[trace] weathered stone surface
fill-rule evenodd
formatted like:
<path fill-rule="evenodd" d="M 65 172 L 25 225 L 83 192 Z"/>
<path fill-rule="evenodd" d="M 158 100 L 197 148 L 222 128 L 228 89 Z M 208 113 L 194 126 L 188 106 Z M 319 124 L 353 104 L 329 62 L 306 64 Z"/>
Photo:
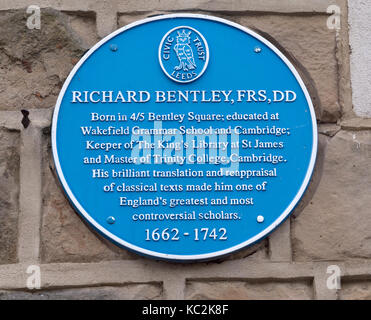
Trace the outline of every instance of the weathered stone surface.
<path fill-rule="evenodd" d="M 332 137 L 338 132 L 341 130 L 341 127 L 335 124 L 320 124 L 318 128 L 318 132 L 327 136 Z"/>
<path fill-rule="evenodd" d="M 348 1 L 349 5 L 349 19 L 350 35 L 351 57 L 351 76 L 354 111 L 359 116 L 371 118 L 371 106 L 369 102 L 371 98 L 371 95 L 369 87 L 371 80 L 371 57 L 369 53 L 371 49 L 371 31 L 369 25 L 369 21 L 371 13 L 371 7 L 369 1 Z"/>
<path fill-rule="evenodd" d="M 337 74 L 337 64 L 335 56 L 336 48 L 336 35 L 334 31 L 327 28 L 326 23 L 327 16 L 301 16 L 271 15 L 266 15 L 242 16 L 237 18 L 237 22 L 245 26 L 258 29 L 272 36 L 282 46 L 296 58 L 307 70 L 314 81 L 321 101 L 322 109 L 322 114 L 319 118 L 324 122 L 335 122 L 340 116 L 340 108 L 338 103 Z"/>
<path fill-rule="evenodd" d="M 313 291 L 310 283 L 305 281 L 295 282 L 254 282 L 232 281 L 204 282 L 192 282 L 194 281 L 188 283 L 186 290 L 186 299 L 198 299 L 245 300 L 284 300 L 288 299 L 293 300 L 305 300 L 313 298 Z"/>
<path fill-rule="evenodd" d="M 341 284 L 341 288 L 338 292 L 338 295 L 341 300 L 371 300 L 371 281 L 351 281 L 349 282 L 345 282 Z"/>
<path fill-rule="evenodd" d="M 249 260 L 260 261 L 268 260 L 268 249 L 269 245 L 267 239 L 265 239 L 253 245 L 221 258 L 213 261 L 215 263 L 224 262 L 222 261 L 241 259 L 249 257 Z"/>
<path fill-rule="evenodd" d="M 83 41 L 83 48 L 90 48 L 97 43 L 100 39 L 97 33 L 96 18 L 94 13 L 81 13 L 79 14 L 67 13 L 66 16 L 68 26 L 72 28 L 73 32 L 74 32 L 78 35 L 79 39 Z"/>
<path fill-rule="evenodd" d="M 86 50 L 88 46 L 83 40 L 93 41 L 87 30 L 91 24 L 89 18 L 82 23 L 79 19 L 71 17 L 51 9 L 42 9 L 41 29 L 28 29 L 26 25 L 27 14 L 25 10 L 6 12 L 0 12 L 0 102 L 0 110 L 37 108 L 50 107 L 54 105 L 64 81 L 75 64 Z M 70 24 L 75 27 L 84 38 L 80 38 L 72 29 Z"/>
<path fill-rule="evenodd" d="M 314 168 L 309 184 L 306 189 L 302 197 L 296 206 L 291 215 L 291 219 L 293 219 L 298 216 L 299 216 L 312 200 L 316 192 L 322 176 L 324 162 L 326 149 L 328 143 L 329 137 L 324 134 L 318 134 L 318 142 L 316 162 Z M 292 220 L 291 221 L 291 230 L 293 226 Z"/>
<path fill-rule="evenodd" d="M 131 284 L 120 287 L 113 287 L 109 286 L 85 288 L 62 289 L 58 290 L 44 290 L 31 292 L 21 291 L 0 291 L 0 300 L 138 300 L 142 300 L 162 299 L 162 289 L 160 285 L 146 284 Z"/>
<path fill-rule="evenodd" d="M 324 122 L 335 122 L 340 117 L 341 113 L 340 107 L 338 101 L 338 87 L 337 72 L 336 49 L 336 34 L 334 30 L 329 30 L 326 26 L 327 15 L 300 15 L 296 16 L 292 15 L 258 14 L 248 14 L 228 16 L 224 14 L 221 17 L 238 23 L 252 29 L 257 29 L 271 36 L 284 48 L 303 65 L 308 72 L 313 80 L 321 102 L 321 112 L 317 112 L 317 117 Z M 123 14 L 119 15 L 119 25 L 120 27 L 136 20 L 165 12 L 152 12 L 147 15 L 127 15 Z M 210 13 L 210 15 L 215 15 L 215 13 Z"/>
<path fill-rule="evenodd" d="M 135 258 L 137 256 L 112 244 L 104 239 L 86 226 L 82 220 L 72 208 L 69 202 L 64 195 L 56 176 L 52 172 L 53 161 L 50 152 L 50 140 L 46 137 L 43 149 L 43 211 L 41 235 L 41 254 L 43 262 L 90 262 L 94 261 Z"/>
<path fill-rule="evenodd" d="M 16 263 L 17 239 L 17 232 L 18 212 L 19 208 L 18 204 L 19 188 L 19 134 L 16 132 L 11 132 L 4 129 L 0 129 L 0 264 Z"/>
<path fill-rule="evenodd" d="M 299 14 L 302 12 L 309 13 L 323 13 L 331 2 L 331 0 L 324 0 L 320 1 L 314 0 L 278 1 L 272 0 L 257 1 L 251 0 L 234 0 L 230 1 L 220 0 L 215 0 L 211 1 L 207 0 L 190 0 L 186 1 L 178 0 L 158 0 L 154 1 L 142 0 L 126 0 L 128 1 L 118 2 L 118 11 L 128 13 L 147 12 L 157 10 L 167 10 L 171 9 L 174 12 L 192 12 L 196 10 L 220 12 L 237 12 L 249 12 L 253 11 L 258 12 L 265 12 L 290 13 Z M 344 0 L 336 0 L 336 3 L 340 3 Z"/>
<path fill-rule="evenodd" d="M 360 130 L 371 130 L 371 118 L 351 118 L 353 119 L 348 119 L 341 122 L 340 124 L 342 129 L 349 130 L 359 131 Z"/>
<path fill-rule="evenodd" d="M 366 131 L 349 132 L 345 131 L 340 131 L 329 141 L 326 152 L 322 178 L 313 199 L 299 216 L 293 222 L 292 235 L 293 239 L 294 261 L 321 260 L 332 260 L 358 258 L 371 258 L 371 244 L 370 237 L 371 221 L 370 217 L 371 199 L 369 191 L 371 188 L 371 133 Z"/>

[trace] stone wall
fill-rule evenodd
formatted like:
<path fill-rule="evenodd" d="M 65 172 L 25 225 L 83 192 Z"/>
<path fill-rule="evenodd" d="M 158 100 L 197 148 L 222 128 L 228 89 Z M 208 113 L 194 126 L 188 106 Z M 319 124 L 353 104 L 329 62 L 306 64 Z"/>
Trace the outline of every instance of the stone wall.
<path fill-rule="evenodd" d="M 370 98 L 360 102 L 360 92 L 369 84 L 359 80 L 349 66 L 357 63 L 349 48 L 348 4 L 354 20 L 353 0 L 295 0 L 269 0 L 257 1 L 249 0 L 213 1 L 199 0 L 179 1 L 161 0 L 109 1 L 3 0 L 0 4 L 0 264 L 0 299 L 264 299 L 371 299 L 371 119 L 361 117 L 371 116 Z M 225 18 L 268 34 L 299 62 L 307 73 L 306 79 L 317 90 L 316 111 L 319 127 L 319 153 L 315 171 L 308 189 L 292 216 L 267 239 L 252 247 L 217 261 L 184 265 L 150 260 L 118 248 L 91 231 L 71 208 L 58 183 L 54 170 L 50 144 L 50 127 L 53 108 L 62 85 L 70 71 L 86 50 L 100 39 L 119 27 L 144 17 L 171 12 L 187 12 L 204 13 Z M 26 8 L 32 4 L 41 6 L 41 29 L 29 30 L 26 26 Z M 41 266 L 41 290 L 27 290 L 27 268 L 31 265 Z M 333 264 L 341 269 L 341 290 L 329 289 L 326 284 L 329 275 L 328 268 Z M 329 29 L 327 7 L 336 4 L 340 10 L 341 29 Z M 357 55 L 362 56 L 358 49 L 359 42 L 350 40 Z M 353 109 L 351 77 L 355 94 L 355 113 Z M 357 22 L 351 32 L 358 38 Z"/>

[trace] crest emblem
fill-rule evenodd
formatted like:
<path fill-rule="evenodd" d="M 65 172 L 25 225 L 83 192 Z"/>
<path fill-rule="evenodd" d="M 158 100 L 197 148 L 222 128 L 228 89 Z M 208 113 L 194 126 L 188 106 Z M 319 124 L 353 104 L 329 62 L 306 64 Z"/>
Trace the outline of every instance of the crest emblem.
<path fill-rule="evenodd" d="M 207 67 L 209 59 L 209 51 L 207 42 L 200 32 L 195 29 L 188 26 L 179 26 L 167 32 L 162 39 L 159 48 L 159 61 L 162 69 L 167 76 L 174 81 L 182 83 L 189 83 L 199 78 L 205 71 Z"/>

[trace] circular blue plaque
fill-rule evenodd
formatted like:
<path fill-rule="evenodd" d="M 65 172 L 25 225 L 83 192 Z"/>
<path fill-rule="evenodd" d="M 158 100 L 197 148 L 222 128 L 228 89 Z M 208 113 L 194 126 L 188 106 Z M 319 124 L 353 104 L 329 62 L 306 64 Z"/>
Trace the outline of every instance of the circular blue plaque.
<path fill-rule="evenodd" d="M 154 17 L 136 22 L 120 29 L 103 39 L 87 52 L 70 73 L 59 95 L 53 118 L 52 131 L 52 147 L 57 173 L 66 194 L 78 213 L 98 232 L 118 245 L 147 256 L 176 261 L 206 260 L 225 255 L 250 245 L 264 238 L 288 217 L 302 196 L 309 182 L 315 163 L 317 148 L 317 128 L 313 105 L 305 85 L 292 64 L 278 49 L 263 37 L 244 27 L 226 20 L 210 16 L 191 14 L 174 14 Z"/>

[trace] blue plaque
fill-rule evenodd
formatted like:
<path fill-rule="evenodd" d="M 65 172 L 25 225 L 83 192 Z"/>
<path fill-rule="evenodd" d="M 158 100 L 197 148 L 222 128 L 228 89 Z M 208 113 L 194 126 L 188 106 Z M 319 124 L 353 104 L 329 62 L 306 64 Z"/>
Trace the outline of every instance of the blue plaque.
<path fill-rule="evenodd" d="M 244 27 L 220 18 L 193 14 L 173 14 L 154 17 L 136 22 L 118 30 L 103 39 L 87 52 L 70 73 L 60 93 L 53 116 L 52 133 L 52 148 L 57 173 L 64 190 L 75 209 L 95 230 L 118 245 L 147 256 L 176 261 L 206 260 L 225 255 L 250 245 L 264 238 L 288 217 L 302 196 L 309 182 L 315 163 L 317 148 L 317 127 L 312 101 L 300 76 L 288 59 L 273 45 L 263 37 Z"/>

